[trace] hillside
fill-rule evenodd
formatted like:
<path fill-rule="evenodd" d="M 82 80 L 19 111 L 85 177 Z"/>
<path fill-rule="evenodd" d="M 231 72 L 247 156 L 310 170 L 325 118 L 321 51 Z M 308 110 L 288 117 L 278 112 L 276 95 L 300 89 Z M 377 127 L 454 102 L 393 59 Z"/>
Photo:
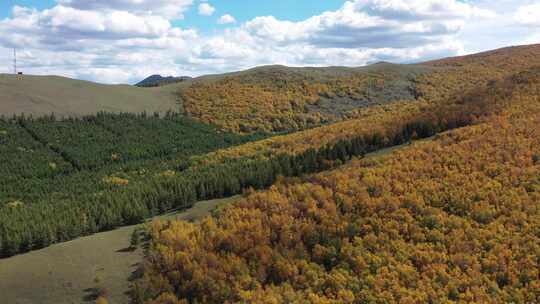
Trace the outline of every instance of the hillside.
<path fill-rule="evenodd" d="M 446 67 L 417 76 L 415 83 L 416 100 L 391 102 L 350 111 L 341 122 L 257 141 L 258 136 L 241 136 L 221 131 L 209 125 L 196 123 L 178 115 L 163 118 L 132 115 L 103 115 L 57 121 L 49 118 L 8 120 L 1 123 L 0 140 L 8 143 L 2 156 L 9 165 L 3 177 L 0 213 L 0 255 L 8 256 L 44 247 L 81 236 L 137 222 L 172 209 L 191 207 L 194 202 L 237 194 L 250 187 L 258 189 L 268 187 L 280 176 L 297 176 L 331 169 L 354 157 L 453 129 L 483 122 L 487 117 L 502 112 L 508 100 L 540 65 L 539 56 L 525 56 L 524 48 L 518 48 L 490 65 L 478 60 L 458 68 Z M 206 82 L 221 81 L 215 75 Z M 276 67 L 260 68 L 265 72 Z"/>
<path fill-rule="evenodd" d="M 149 231 L 152 242 L 146 261 L 145 273 L 133 290 L 140 302 L 155 304 L 166 303 L 496 303 L 536 303 L 540 292 L 540 208 L 540 133 L 537 127 L 540 120 L 540 65 L 516 56 L 509 58 L 508 54 L 495 65 L 487 68 L 493 72 L 483 77 L 496 77 L 499 71 L 507 72 L 506 76 L 484 83 L 478 78 L 479 85 L 444 100 L 436 99 L 439 107 L 446 105 L 446 111 L 431 114 L 445 121 L 455 108 L 469 119 L 462 128 L 439 134 L 432 141 L 415 144 L 380 159 L 357 159 L 335 170 L 295 179 L 283 179 L 266 191 L 256 192 L 198 224 L 182 222 L 156 222 Z M 320 151 L 301 158 L 307 166 L 317 165 Z M 395 127 L 387 127 L 378 139 L 383 142 Z M 355 150 L 355 142 L 343 145 L 343 151 Z M 509 62 L 513 62 L 512 68 L 500 68 Z M 480 59 L 473 63 L 483 65 Z"/>
<path fill-rule="evenodd" d="M 136 301 L 156 304 L 183 301 L 203 303 L 247 302 L 293 302 L 308 299 L 312 303 L 397 302 L 532 302 L 540 292 L 538 274 L 539 238 L 538 189 L 540 138 L 536 127 L 540 118 L 540 45 L 532 45 L 412 65 L 377 64 L 361 68 L 295 68 L 268 66 L 235 73 L 207 76 L 157 88 L 100 85 L 61 78 L 24 76 L 9 80 L 19 84 L 44 83 L 20 95 L 28 97 L 55 88 L 65 88 L 63 103 L 89 88 L 133 92 L 183 99 L 176 105 L 183 113 L 168 112 L 163 115 L 102 113 L 84 116 L 82 107 L 71 119 L 35 114 L 42 117 L 0 117 L 0 205 L 0 257 L 8 257 L 116 228 L 140 223 L 153 216 L 192 207 L 197 202 L 246 193 L 247 197 L 198 224 L 158 222 L 147 231 L 150 244 L 143 275 L 132 289 Z M 402 151 L 377 159 L 363 159 L 367 154 L 391 150 L 401 146 Z M 88 285 L 88 274 L 78 282 Z M 82 97 L 87 107 L 95 104 Z M 282 134 L 253 133 L 259 131 Z"/>
<path fill-rule="evenodd" d="M 53 113 L 59 116 L 77 116 L 94 114 L 100 111 L 115 112 L 164 112 L 168 110 L 179 111 L 202 122 L 216 125 L 226 130 L 239 133 L 295 131 L 342 120 L 347 114 L 356 109 L 394 101 L 415 99 L 415 78 L 437 69 L 431 67 L 416 65 L 399 65 L 387 63 L 380 63 L 369 66 L 357 68 L 334 67 L 322 68 L 296 68 L 281 66 L 265 66 L 239 72 L 204 76 L 198 78 L 150 76 L 135 86 L 119 85 L 106 85 L 54 76 L 0 75 L 0 97 L 4 102 L 0 106 L 0 114 L 8 116 L 22 113 L 41 116 Z"/>
<path fill-rule="evenodd" d="M 131 279 L 136 271 L 142 258 L 142 248 L 130 248 L 130 238 L 132 234 L 139 226 L 127 226 L 115 230 L 101 233 L 56 245 L 40 250 L 6 259 L 0 259 L 0 303 L 21 304 L 35 304 L 94 303 L 96 295 L 100 291 L 107 291 L 107 298 L 111 304 L 125 304 L 129 302 L 128 292 Z M 161 220 L 174 219 L 190 221 L 197 221 L 210 214 L 214 209 L 239 198 L 233 197 L 226 199 L 198 202 L 196 206 L 187 210 L 172 212 L 156 218 Z"/>
<path fill-rule="evenodd" d="M 241 72 L 197 78 L 182 87 L 180 91 L 184 112 L 188 115 L 204 122 L 218 125 L 228 130 L 244 133 L 257 131 L 268 132 L 296 131 L 342 120 L 351 111 L 373 105 L 402 100 L 415 100 L 415 80 L 418 76 L 431 73 L 435 68 L 418 65 L 400 65 L 384 63 L 358 68 L 333 67 L 323 68 L 294 68 L 282 66 L 265 66 Z"/>
<path fill-rule="evenodd" d="M 444 99 L 455 93 L 463 92 L 475 86 L 484 84 L 535 63 L 540 49 L 540 45 L 529 45 L 502 49 L 468 56 L 443 59 L 414 65 L 401 65 L 382 62 L 368 66 L 355 68 L 337 67 L 315 68 L 299 68 L 280 66 L 264 66 L 244 71 L 186 79 L 181 77 L 182 81 L 169 84 L 168 78 L 155 75 L 148 78 L 148 83 L 168 83 L 160 87 L 142 88 L 122 85 L 110 86 L 52 76 L 24 76 L 0 75 L 0 81 L 0 114 L 9 115 L 22 112 L 35 115 L 46 115 L 54 112 L 59 116 L 92 114 L 101 111 L 118 112 L 163 112 L 167 110 L 179 111 L 192 118 L 237 133 L 270 132 L 278 133 L 302 130 L 355 117 L 356 112 L 370 106 L 402 101 Z"/>
<path fill-rule="evenodd" d="M 540 45 L 527 45 L 460 57 L 443 59 L 414 65 L 400 65 L 381 62 L 370 66 L 355 68 L 334 67 L 322 68 L 295 68 L 280 66 L 269 66 L 256 68 L 241 72 L 197 78 L 180 87 L 180 94 L 184 111 L 189 116 L 204 122 L 214 124 L 234 132 L 248 132 L 259 131 L 270 132 L 295 131 L 335 122 L 355 116 L 355 112 L 368 106 L 384 104 L 397 101 L 431 100 L 448 98 L 453 94 L 463 93 L 470 89 L 535 64 L 539 64 L 537 58 L 540 53 Z"/>
<path fill-rule="evenodd" d="M 77 116 L 94 114 L 101 111 L 114 112 L 123 112 L 140 113 L 145 111 L 149 113 L 158 112 L 165 112 L 169 110 L 177 111 L 179 107 L 175 88 L 170 87 L 150 88 L 146 89 L 125 85 L 105 85 L 84 81 L 55 76 L 47 76 L 15 75 L 0 74 L 0 115 L 10 116 L 23 113 L 27 115 L 42 116 L 54 113 L 58 116 Z"/>
<path fill-rule="evenodd" d="M 96 115 L 78 118 L 60 119 L 53 117 L 0 119 L 0 217 L 0 258 L 40 248 L 89 234 L 129 224 L 136 224 L 145 218 L 179 207 L 181 202 L 192 204 L 191 198 L 174 198 L 162 195 L 179 195 L 176 191 L 170 192 L 170 186 L 176 187 L 180 184 L 168 184 L 171 180 L 189 167 L 191 157 L 257 139 L 255 136 L 241 136 L 223 131 L 176 114 L 168 113 L 164 116 L 125 113 L 121 114 L 100 113 Z M 194 175 L 199 172 L 189 172 Z"/>

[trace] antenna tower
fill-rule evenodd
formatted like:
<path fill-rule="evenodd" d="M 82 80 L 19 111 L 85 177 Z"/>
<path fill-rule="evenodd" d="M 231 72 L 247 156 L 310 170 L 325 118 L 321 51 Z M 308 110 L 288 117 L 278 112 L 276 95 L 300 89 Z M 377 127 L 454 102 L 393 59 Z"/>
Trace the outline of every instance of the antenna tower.
<path fill-rule="evenodd" d="M 14 58 L 13 59 L 13 65 L 14 73 L 16 76 L 17 72 L 17 55 L 16 48 L 14 48 L 13 51 Z"/>

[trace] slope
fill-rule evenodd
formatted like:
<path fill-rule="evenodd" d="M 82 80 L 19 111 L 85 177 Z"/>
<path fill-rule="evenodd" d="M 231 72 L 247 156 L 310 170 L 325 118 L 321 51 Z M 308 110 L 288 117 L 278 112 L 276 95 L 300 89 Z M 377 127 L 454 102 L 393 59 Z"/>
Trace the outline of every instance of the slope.
<path fill-rule="evenodd" d="M 53 76 L 26 76 L 0 75 L 0 114 L 26 113 L 38 116 L 54 112 L 59 116 L 91 114 L 99 111 L 148 112 L 172 110 L 179 111 L 202 122 L 214 124 L 222 128 L 239 133 L 296 131 L 342 120 L 353 117 L 358 109 L 398 101 L 412 101 L 420 99 L 443 99 L 455 94 L 537 63 L 540 52 L 540 45 L 529 45 L 501 49 L 462 57 L 449 58 L 413 65 L 401 65 L 382 62 L 365 67 L 353 68 L 342 67 L 304 68 L 277 66 L 265 66 L 239 72 L 204 76 L 156 88 L 145 89 L 122 85 L 110 86 Z"/>
<path fill-rule="evenodd" d="M 96 289 L 107 290 L 109 304 L 121 304 L 128 303 L 128 294 L 129 280 L 141 259 L 142 250 L 130 250 L 130 237 L 135 229 L 140 226 L 127 226 L 111 231 L 97 234 L 49 247 L 45 249 L 6 259 L 0 259 L 0 302 L 15 304 L 37 304 L 94 303 Z M 179 212 L 174 212 L 155 218 L 162 220 L 176 219 L 190 221 L 198 221 L 211 213 L 215 208 L 238 199 L 238 196 L 225 199 L 199 202 L 192 208 Z"/>
<path fill-rule="evenodd" d="M 356 111 L 365 107 L 398 101 L 431 100 L 442 100 L 503 77 L 539 63 L 540 45 L 528 45 L 501 49 L 462 57 L 449 58 L 413 65 L 397 65 L 383 62 L 364 67 L 355 68 L 337 67 L 315 68 L 297 68 L 281 66 L 267 66 L 234 73 L 201 77 L 179 86 L 184 112 L 188 115 L 201 121 L 214 124 L 235 132 L 247 133 L 255 131 L 276 132 L 301 130 L 354 117 Z"/>
<path fill-rule="evenodd" d="M 358 68 L 335 67 L 317 68 L 296 68 L 281 66 L 264 66 L 241 72 L 197 78 L 180 87 L 180 94 L 185 114 L 202 121 L 218 125 L 235 132 L 247 133 L 256 131 L 271 132 L 294 131 L 304 129 L 342 120 L 350 110 L 401 100 L 415 100 L 415 79 L 420 75 L 428 74 L 437 68 L 415 65 L 401 65 L 386 63 L 379 63 L 370 66 Z"/>
<path fill-rule="evenodd" d="M 10 115 L 23 113 L 28 115 L 41 116 L 54 113 L 60 116 L 77 116 L 93 114 L 101 111 L 114 112 L 125 112 L 140 113 L 144 111 L 149 112 L 164 112 L 170 110 L 177 111 L 179 107 L 174 87 L 150 88 L 146 89 L 125 85 L 106 85 L 56 76 L 41 76 L 0 74 L 0 115 Z"/>
<path fill-rule="evenodd" d="M 272 184 L 278 176 L 294 176 L 326 170 L 340 164 L 353 156 L 360 156 L 367 152 L 404 143 L 417 138 L 429 137 L 439 132 L 481 122 L 489 115 L 500 113 L 511 96 L 526 81 L 527 73 L 539 66 L 538 57 L 523 59 L 517 51 L 503 58 L 493 65 L 483 65 L 481 61 L 475 62 L 479 72 L 467 65 L 462 68 L 451 68 L 418 77 L 416 92 L 423 96 L 416 102 L 397 102 L 363 109 L 350 114 L 353 119 L 296 133 L 247 144 L 205 155 L 195 155 L 186 160 L 171 160 L 153 167 L 139 167 L 105 173 L 99 172 L 91 179 L 92 183 L 82 182 L 85 187 L 89 184 L 99 186 L 92 189 L 74 197 L 70 195 L 61 200 L 54 199 L 57 194 L 46 191 L 46 199 L 32 204 L 21 204 L 16 198 L 8 201 L 5 208 L 0 209 L 0 254 L 7 256 L 43 247 L 54 243 L 136 222 L 148 217 L 175 208 L 189 208 L 195 201 L 211 199 L 239 193 L 248 187 L 263 188 Z M 466 83 L 458 81 L 468 68 L 475 73 L 467 74 Z M 81 191 L 81 186 L 75 182 L 67 187 Z M 500 68 L 506 62 L 513 62 L 512 69 Z M 48 163 L 37 167 L 46 173 Z M 46 187 L 38 184 L 37 191 Z M 51 159 L 49 155 L 43 155 L 43 159 Z"/>
<path fill-rule="evenodd" d="M 477 124 L 438 135 L 433 141 L 412 146 L 378 160 L 357 160 L 336 170 L 302 178 L 282 181 L 266 191 L 253 193 L 213 217 L 196 224 L 181 222 L 157 222 L 150 231 L 153 242 L 147 260 L 145 275 L 135 289 L 143 302 L 152 304 L 193 302 L 218 303 L 536 303 L 540 292 L 540 208 L 540 132 L 537 127 L 540 120 L 540 67 L 535 67 L 494 82 L 460 98 L 461 103 L 496 100 L 501 108 L 478 120 Z"/>

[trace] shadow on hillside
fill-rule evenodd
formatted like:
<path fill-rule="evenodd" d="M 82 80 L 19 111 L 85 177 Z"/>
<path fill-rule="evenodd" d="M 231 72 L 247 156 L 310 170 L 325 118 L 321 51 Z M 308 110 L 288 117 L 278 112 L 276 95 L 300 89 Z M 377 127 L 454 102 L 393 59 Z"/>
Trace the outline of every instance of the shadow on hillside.
<path fill-rule="evenodd" d="M 83 301 L 86 302 L 92 302 L 96 301 L 99 295 L 100 290 L 99 289 L 94 287 L 95 288 L 90 288 L 84 289 L 85 296 L 84 294 L 83 299 Z"/>
<path fill-rule="evenodd" d="M 135 247 L 130 246 L 122 249 L 120 249 L 115 252 L 120 253 L 132 253 L 136 251 L 138 249 Z"/>

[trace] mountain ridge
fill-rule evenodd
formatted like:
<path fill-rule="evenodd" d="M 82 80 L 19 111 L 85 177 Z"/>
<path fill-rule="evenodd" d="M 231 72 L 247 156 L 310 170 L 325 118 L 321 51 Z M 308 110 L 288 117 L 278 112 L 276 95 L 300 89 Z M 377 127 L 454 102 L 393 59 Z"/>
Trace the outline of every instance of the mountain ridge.
<path fill-rule="evenodd" d="M 164 77 L 158 74 L 154 74 L 135 84 L 135 86 L 140 87 L 157 87 L 176 83 L 185 81 L 190 79 L 193 77 L 185 76 L 176 77 L 174 76 L 166 76 Z"/>

